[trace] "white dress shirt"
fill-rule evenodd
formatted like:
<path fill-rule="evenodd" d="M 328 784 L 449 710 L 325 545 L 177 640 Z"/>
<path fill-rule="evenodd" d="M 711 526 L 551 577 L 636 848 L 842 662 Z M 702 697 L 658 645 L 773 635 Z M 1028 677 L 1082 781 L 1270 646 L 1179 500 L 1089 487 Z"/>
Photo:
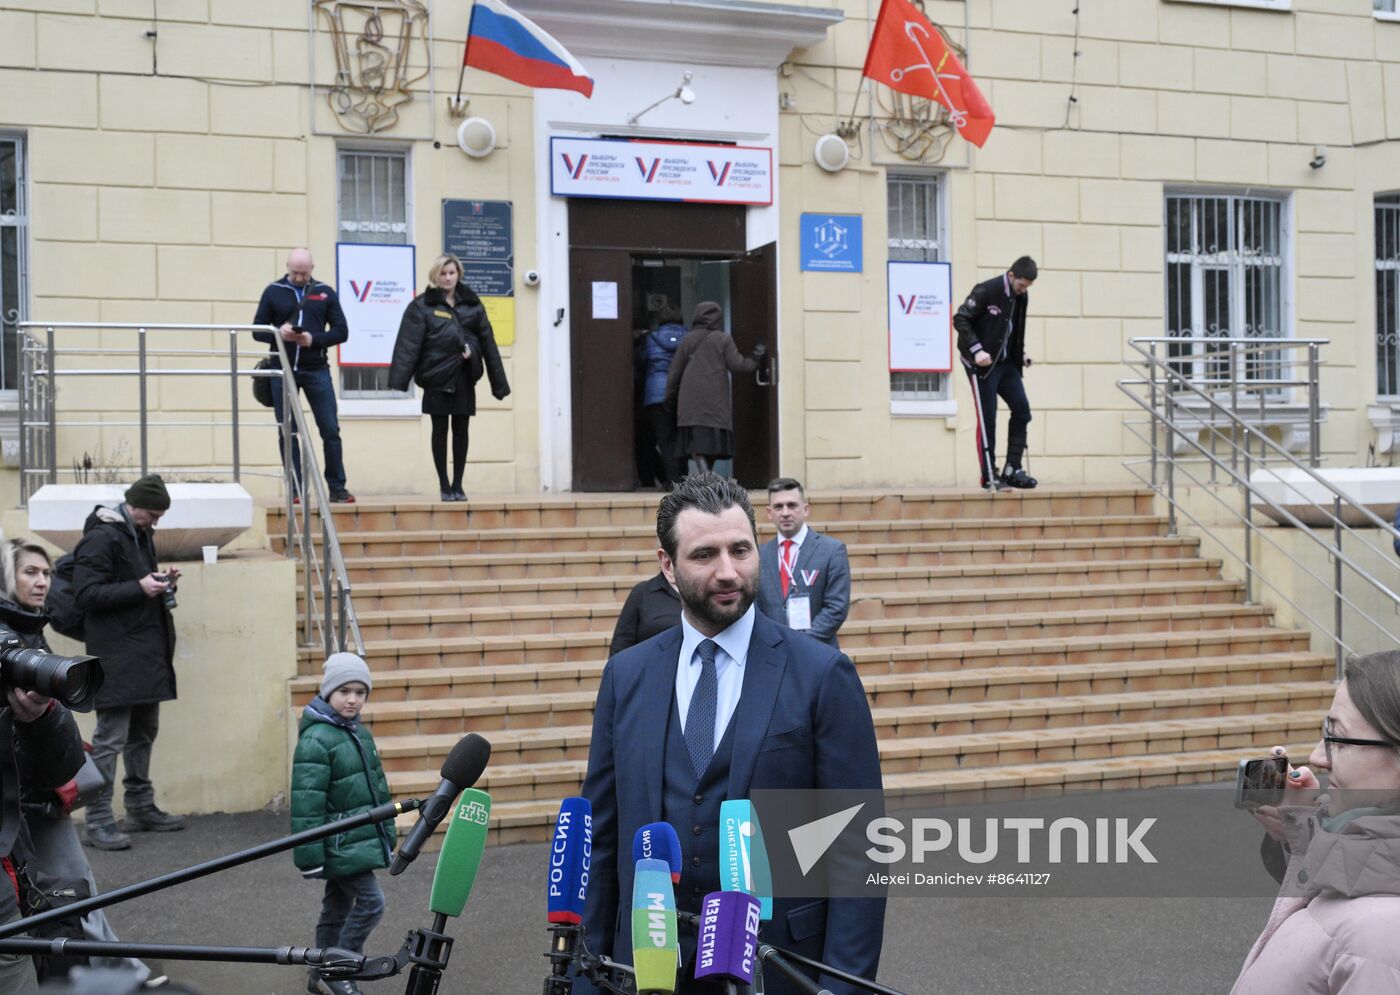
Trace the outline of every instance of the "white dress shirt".
<path fill-rule="evenodd" d="M 808 526 L 804 523 L 796 534 L 789 540 L 780 533 L 777 537 L 777 547 L 780 582 L 783 574 L 788 571 L 784 564 L 784 542 L 791 541 L 791 551 L 786 561 L 794 571 L 800 552 L 801 546 L 808 536 L 809 531 Z M 795 579 L 794 574 L 788 574 L 789 590 L 796 586 L 792 583 Z"/>
<path fill-rule="evenodd" d="M 715 721 L 714 744 L 716 749 L 737 707 L 742 689 L 744 668 L 754 625 L 756 607 L 752 605 L 744 615 L 714 637 L 708 637 L 693 627 L 683 612 L 681 620 L 683 637 L 677 664 L 676 697 L 683 734 L 691 700 L 702 673 L 702 663 L 696 651 L 705 638 L 712 638 L 719 648 L 715 660 L 718 689 Z"/>

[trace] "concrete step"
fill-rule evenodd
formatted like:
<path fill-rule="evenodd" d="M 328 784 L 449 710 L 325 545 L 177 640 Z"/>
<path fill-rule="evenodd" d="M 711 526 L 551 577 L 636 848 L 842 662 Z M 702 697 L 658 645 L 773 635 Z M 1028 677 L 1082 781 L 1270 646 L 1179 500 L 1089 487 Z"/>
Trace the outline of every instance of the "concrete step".
<path fill-rule="evenodd" d="M 1247 714 L 1293 707 L 1304 709 L 1326 708 L 1336 690 L 1327 679 L 1254 684 L 1195 687 L 1005 699 L 950 701 L 945 689 L 944 703 L 877 706 L 872 709 L 877 738 L 904 738 Z M 494 732 L 591 725 L 595 694 L 591 690 L 532 696 L 515 695 L 422 701 L 370 702 L 363 713 L 378 736 L 480 733 L 489 739 Z"/>
<path fill-rule="evenodd" d="M 347 560 L 364 556 L 420 556 L 646 549 L 655 549 L 655 529 L 645 525 L 545 529 L 534 528 L 358 531 L 340 533 L 341 552 Z M 871 543 L 921 543 L 951 541 L 1000 541 L 1018 539 L 1086 539 L 1159 536 L 1165 528 L 1165 519 L 1154 515 L 1091 515 L 1054 517 L 879 520 L 832 523 L 823 531 L 848 544 Z M 285 537 L 272 532 L 271 545 L 276 552 L 284 550 Z M 317 531 L 313 541 L 321 541 Z"/>
<path fill-rule="evenodd" d="M 550 529 L 605 526 L 655 525 L 659 493 L 638 494 L 480 497 L 464 503 L 449 503 L 422 497 L 362 497 L 356 504 L 334 506 L 333 517 L 337 532 L 440 529 Z M 952 518 L 1146 514 L 1152 511 L 1152 493 L 1142 488 L 1091 487 L 1043 487 L 1034 491 L 997 494 L 961 489 L 903 491 L 814 492 L 808 495 L 816 524 L 892 518 Z M 269 535 L 285 531 L 285 508 L 281 504 L 267 507 Z M 751 495 L 763 526 L 770 529 L 761 512 L 767 494 L 756 491 Z"/>
<path fill-rule="evenodd" d="M 1035 569 L 1020 568 L 1011 574 L 985 566 L 983 575 L 969 573 L 967 568 L 898 567 L 853 569 L 852 587 L 863 594 L 962 590 L 974 586 L 973 577 L 983 577 L 998 589 L 1080 585 L 1179 584 L 1218 580 L 1220 565 L 1218 560 L 1191 558 L 1175 560 L 1079 562 L 1034 565 Z M 365 582 L 354 584 L 353 599 L 360 613 L 428 609 L 558 605 L 623 602 L 633 586 L 656 576 L 655 572 L 547 579 L 419 580 Z"/>
<path fill-rule="evenodd" d="M 1216 580 L 1150 584 L 1103 585 L 1098 587 L 994 589 L 990 592 L 939 591 L 916 593 L 895 592 L 860 594 L 852 600 L 851 613 L 842 631 L 842 640 L 859 622 L 903 619 L 918 620 L 934 612 L 948 618 L 982 614 L 1049 614 L 1135 608 L 1214 605 L 1235 607 L 1243 591 L 1243 584 Z M 621 599 L 601 604 L 560 604 L 369 611 L 356 607 L 362 637 L 368 641 L 439 637 L 566 634 L 584 632 L 613 632 L 621 606 Z"/>
<path fill-rule="evenodd" d="M 861 678 L 872 707 L 957 703 L 961 701 L 1012 700 L 1063 694 L 1073 695 L 1322 680 L 1332 676 L 1332 659 L 1310 653 L 1282 653 L 1150 661 L 1117 661 L 1108 663 L 1037 666 L 998 666 L 906 674 L 865 675 Z M 475 700 L 552 702 L 560 694 L 596 694 L 603 668 L 603 664 L 562 664 L 544 667 L 444 669 L 388 674 L 376 680 L 372 704 L 365 713 L 368 722 L 378 714 L 378 707 L 389 703 Z M 293 681 L 293 705 L 301 708 L 318 692 L 315 677 L 306 677 Z"/>
<path fill-rule="evenodd" d="M 931 543 L 862 543 L 847 546 L 853 572 L 864 569 L 921 568 L 949 572 L 951 576 L 997 576 L 1013 581 L 1015 574 L 1001 568 L 1010 562 L 1028 570 L 1053 571 L 1053 564 L 1062 562 L 1139 561 L 1173 561 L 1194 556 L 1199 542 L 1187 537 L 1142 536 L 1121 538 L 1009 540 L 986 543 L 966 541 Z M 471 582 L 493 580 L 592 578 L 621 575 L 632 577 L 653 575 L 658 566 L 654 547 L 643 544 L 631 549 L 602 551 L 475 554 L 443 554 L 405 558 L 401 556 L 362 556 L 346 561 L 352 583 L 358 591 L 361 586 L 395 582 Z"/>
<path fill-rule="evenodd" d="M 888 773 L 883 777 L 886 795 L 922 804 L 968 804 L 1014 797 L 1029 789 L 1068 793 L 1132 789 L 1221 782 L 1233 776 L 1243 748 L 1232 746 L 1221 749 L 1155 753 L 1146 755 L 979 766 L 939 770 Z M 551 832 L 561 797 L 577 793 L 582 774 L 572 778 L 569 768 L 559 767 L 552 774 L 558 778 L 552 787 L 541 786 L 540 794 L 557 791 L 553 798 L 497 801 L 494 790 L 491 818 L 491 841 L 497 844 L 544 841 Z M 423 794 L 436 786 L 436 774 L 426 779 L 391 775 L 391 786 L 396 794 Z M 504 772 L 498 790 L 503 796 L 525 794 L 522 784 L 505 784 L 509 775 Z M 1315 743 L 1301 738 L 1283 743 L 1292 755 L 1308 751 Z M 411 814 L 398 820 L 401 832 L 411 827 L 417 817 Z M 1243 749 L 1264 749 L 1261 741 Z"/>
<path fill-rule="evenodd" d="M 1049 639 L 1029 638 L 1020 640 L 854 647 L 842 647 L 863 675 L 952 669 L 967 665 L 970 660 L 995 661 L 978 665 L 1084 663 L 1113 661 L 1130 654 L 1138 660 L 1307 650 L 1310 637 L 1303 631 L 1251 627 L 1195 631 L 1138 633 Z M 527 641 L 518 637 L 495 637 L 407 646 L 389 641 L 366 646 L 366 660 L 377 674 L 440 668 L 506 666 L 528 668 L 559 663 L 602 663 L 607 657 L 608 638 L 600 632 L 571 637 L 540 637 Z M 318 675 L 324 654 L 314 648 L 299 649 L 299 674 Z"/>

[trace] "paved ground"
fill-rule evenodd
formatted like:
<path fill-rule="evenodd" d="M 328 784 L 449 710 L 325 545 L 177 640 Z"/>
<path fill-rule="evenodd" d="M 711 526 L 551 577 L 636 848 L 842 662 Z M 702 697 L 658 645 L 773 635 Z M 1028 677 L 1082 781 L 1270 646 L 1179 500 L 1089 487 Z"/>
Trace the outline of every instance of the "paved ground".
<path fill-rule="evenodd" d="M 901 899 L 890 903 L 880 981 L 910 993 L 1124 993 L 1174 995 L 1226 992 L 1267 913 L 1269 900 L 998 899 L 934 900 Z M 115 907 L 109 913 L 120 935 L 135 941 L 310 946 L 321 885 L 299 879 L 288 856 L 280 855 Z M 541 990 L 544 974 L 543 845 L 518 845 L 489 849 L 466 912 L 448 928 L 456 943 L 442 992 L 530 995 Z M 138 837 L 132 851 L 90 854 L 100 884 L 110 889 L 275 838 L 288 831 L 285 812 L 196 817 L 184 833 Z M 169 961 L 166 972 L 207 995 L 296 995 L 304 990 L 304 972 L 292 967 L 230 965 Z M 396 951 L 407 928 L 432 922 L 426 910 L 435 859 L 428 853 L 396 879 L 383 875 L 389 913 L 371 939 L 371 953 Z M 365 986 L 366 993 L 402 991 L 403 977 Z"/>

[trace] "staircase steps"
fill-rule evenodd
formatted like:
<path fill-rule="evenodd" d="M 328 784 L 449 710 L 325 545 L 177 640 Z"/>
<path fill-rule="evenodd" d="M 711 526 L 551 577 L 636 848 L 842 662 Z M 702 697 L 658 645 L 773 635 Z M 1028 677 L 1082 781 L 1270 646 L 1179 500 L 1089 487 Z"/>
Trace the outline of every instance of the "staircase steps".
<path fill-rule="evenodd" d="M 1281 744 L 1306 751 L 1333 693 L 1331 658 L 1313 652 L 1306 632 L 1277 628 L 1271 607 L 1244 603 L 1242 584 L 1221 577 L 1221 562 L 1202 557 L 1195 539 L 1168 535 L 1149 492 L 1123 488 L 1045 489 L 1011 494 L 843 492 L 812 497 L 814 525 L 848 543 L 854 596 L 840 644 L 856 665 L 871 705 L 888 792 L 986 799 L 1031 785 L 1062 791 L 1195 783 L 1229 778 L 1240 756 Z M 479 785 L 493 794 L 493 835 L 501 841 L 545 839 L 560 798 L 577 792 L 585 772 L 594 701 L 618 612 L 631 586 L 656 574 L 655 496 L 496 498 L 460 506 L 420 500 L 367 500 L 333 509 L 376 689 L 363 714 L 374 730 L 396 795 L 418 795 L 436 788 L 439 766 L 462 734 L 478 731 L 493 742 L 493 759 Z M 316 691 L 321 652 L 303 649 L 289 692 L 294 717 Z M 270 512 L 268 530 L 280 547 L 281 512 Z"/>

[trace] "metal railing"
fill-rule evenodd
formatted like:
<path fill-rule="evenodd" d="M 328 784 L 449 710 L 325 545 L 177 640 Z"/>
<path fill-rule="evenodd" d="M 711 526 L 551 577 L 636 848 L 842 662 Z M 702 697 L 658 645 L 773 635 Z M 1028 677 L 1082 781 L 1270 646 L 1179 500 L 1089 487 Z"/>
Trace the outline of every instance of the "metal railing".
<path fill-rule="evenodd" d="M 232 463 L 227 472 L 235 483 L 253 471 L 244 466 L 240 441 L 241 384 L 257 378 L 274 378 L 273 390 L 282 390 L 283 410 L 292 427 L 283 447 L 280 473 L 285 485 L 285 555 L 301 564 L 304 602 L 299 637 L 302 645 L 322 645 L 327 654 L 348 649 L 363 655 L 364 647 L 351 596 L 351 584 L 331 512 L 331 503 L 311 442 L 308 420 L 293 378 L 282 375 L 291 365 L 285 343 L 274 333 L 281 369 L 241 369 L 240 362 L 267 357 L 266 350 L 239 351 L 239 336 L 253 331 L 276 331 L 266 325 L 140 324 L 29 321 L 20 323 L 19 429 L 21 506 L 45 483 L 59 483 L 58 429 L 130 427 L 138 430 L 138 463 L 130 467 L 107 467 L 103 469 L 209 473 L 211 464 L 195 467 L 151 466 L 150 437 L 153 429 L 229 427 Z M 190 421 L 150 418 L 149 385 L 153 379 L 226 377 L 229 385 L 229 421 Z M 136 420 L 58 418 L 58 379 L 67 378 L 136 378 L 137 388 Z M 228 333 L 228 350 L 150 347 L 152 333 Z M 59 347 L 58 334 L 77 331 L 133 333 L 135 348 Z M 135 367 L 70 368 L 59 362 L 82 356 L 135 358 Z M 227 357 L 226 367 L 161 367 L 151 361 L 177 357 L 183 360 Z M 293 460 L 294 440 L 300 441 L 301 475 L 296 474 Z M 270 424 L 260 408 L 255 408 L 260 428 Z"/>
<path fill-rule="evenodd" d="M 1324 412 L 1320 397 L 1321 339 L 1227 338 L 1209 340 L 1216 351 L 1204 372 L 1200 355 L 1170 354 L 1183 340 L 1169 338 L 1133 338 L 1128 345 L 1133 354 L 1125 362 L 1139 375 L 1119 381 L 1119 387 L 1148 418 L 1125 420 L 1126 428 L 1148 447 L 1148 456 L 1123 461 L 1131 473 L 1167 500 L 1168 532 L 1175 536 L 1182 517 L 1244 568 L 1246 602 L 1254 603 L 1256 591 L 1266 587 L 1312 626 L 1334 650 L 1337 679 L 1341 678 L 1346 656 L 1359 650 L 1344 630 L 1345 609 L 1351 610 L 1393 646 L 1400 646 L 1400 636 L 1360 604 L 1362 596 L 1400 610 L 1392 541 L 1400 536 L 1393 526 L 1321 475 L 1319 431 Z M 1258 564 L 1263 543 L 1283 556 L 1295 572 L 1291 580 L 1311 580 L 1324 589 L 1333 609 L 1330 621 L 1317 618 L 1316 603 L 1290 594 Z M 1333 569 L 1324 577 L 1273 537 L 1279 530 L 1254 521 L 1254 509 L 1261 506 L 1324 552 Z M 1194 512 L 1177 493 L 1180 485 L 1199 489 L 1225 517 L 1242 525 L 1242 550 Z M 1309 433 L 1309 457 L 1305 464 L 1269 435 L 1269 426 L 1281 423 L 1276 412 L 1287 405 Z M 1292 471 L 1290 480 L 1278 471 L 1267 476 L 1269 486 L 1291 492 L 1283 503 L 1258 484 L 1256 469 Z M 1372 552 L 1387 569 L 1369 568 L 1360 560 Z"/>

